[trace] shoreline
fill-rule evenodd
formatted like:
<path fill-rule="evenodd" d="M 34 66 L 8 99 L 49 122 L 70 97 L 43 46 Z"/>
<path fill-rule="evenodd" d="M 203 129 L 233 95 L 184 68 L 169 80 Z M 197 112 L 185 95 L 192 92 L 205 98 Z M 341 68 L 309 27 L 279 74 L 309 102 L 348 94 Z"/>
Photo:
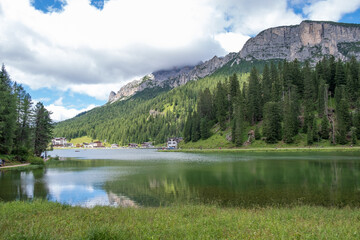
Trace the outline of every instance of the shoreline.
<path fill-rule="evenodd" d="M 245 152 L 331 152 L 335 151 L 344 152 L 355 152 L 360 151 L 360 147 L 358 146 L 354 147 L 346 146 L 336 146 L 332 147 L 282 147 L 284 148 L 279 147 L 257 148 L 219 148 L 203 149 L 186 149 L 164 150 L 157 150 L 160 152 L 174 152 L 195 153 L 235 153 L 240 152 L 238 153 Z"/>

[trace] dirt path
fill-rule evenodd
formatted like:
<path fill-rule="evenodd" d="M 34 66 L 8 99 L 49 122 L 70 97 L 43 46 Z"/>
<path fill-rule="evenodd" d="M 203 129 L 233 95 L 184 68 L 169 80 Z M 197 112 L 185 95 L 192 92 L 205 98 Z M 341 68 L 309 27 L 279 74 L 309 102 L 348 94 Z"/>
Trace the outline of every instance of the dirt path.
<path fill-rule="evenodd" d="M 27 166 L 31 164 L 30 163 L 26 163 L 24 164 L 12 165 L 8 166 L 0 167 L 0 169 L 10 168 L 17 167 Z"/>

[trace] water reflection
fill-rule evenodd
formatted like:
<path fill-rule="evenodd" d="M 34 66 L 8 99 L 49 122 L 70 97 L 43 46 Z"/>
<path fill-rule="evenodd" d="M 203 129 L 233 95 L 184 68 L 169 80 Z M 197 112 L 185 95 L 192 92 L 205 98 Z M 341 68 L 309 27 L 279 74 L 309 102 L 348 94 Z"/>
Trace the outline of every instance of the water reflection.
<path fill-rule="evenodd" d="M 215 203 L 225 206 L 284 205 L 298 203 L 327 206 L 360 206 L 360 168 L 359 153 L 302 153 L 235 154 L 187 154 L 177 153 L 173 155 L 141 150 L 135 151 L 93 150 L 80 155 L 80 159 L 72 159 L 49 166 L 45 169 L 38 169 L 30 171 L 0 171 L 0 199 L 7 201 L 14 200 L 26 200 L 36 198 L 41 198 L 68 204 L 89 207 L 100 205 L 129 207 L 146 206 L 162 206 L 178 203 Z M 97 157 L 102 152 L 105 159 L 98 160 L 90 159 Z M 68 156 L 74 153 L 62 150 L 62 155 Z"/>

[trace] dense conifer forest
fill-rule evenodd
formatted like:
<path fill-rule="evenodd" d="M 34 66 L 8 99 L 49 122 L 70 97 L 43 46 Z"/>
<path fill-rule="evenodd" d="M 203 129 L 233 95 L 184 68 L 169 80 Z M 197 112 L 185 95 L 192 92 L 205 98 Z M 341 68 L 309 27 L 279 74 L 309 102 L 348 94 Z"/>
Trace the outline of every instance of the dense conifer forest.
<path fill-rule="evenodd" d="M 40 156 L 48 146 L 52 137 L 52 131 L 53 127 L 49 112 L 46 109 L 40 101 L 34 106 L 30 95 L 26 92 L 22 86 L 11 80 L 10 76 L 3 65 L 0 74 L 0 154 L 5 155 L 13 155 L 20 161 L 24 161 L 35 155 Z"/>
<path fill-rule="evenodd" d="M 287 144 L 292 143 L 298 134 L 306 134 L 306 143 L 310 145 L 322 139 L 326 139 L 333 144 L 355 144 L 360 137 L 359 62 L 354 58 L 347 62 L 337 60 L 333 57 L 328 57 L 313 66 L 309 62 L 301 63 L 296 60 L 292 62 L 280 61 L 257 62 L 252 69 L 246 64 L 246 69 L 250 69 L 250 73 L 246 73 L 244 63 L 238 72 L 226 65 L 214 74 L 198 81 L 192 81 L 183 86 L 171 90 L 159 88 L 145 90 L 137 94 L 128 100 L 117 102 L 100 107 L 58 124 L 55 129 L 55 135 L 70 138 L 74 138 L 87 135 L 95 139 L 100 139 L 125 145 L 131 142 L 153 141 L 157 144 L 165 142 L 168 137 L 183 135 L 185 142 L 195 142 L 201 139 L 208 139 L 214 132 L 231 130 L 227 138 L 235 146 L 241 146 L 255 140 L 261 140 L 267 143 L 275 143 L 282 141 Z"/>

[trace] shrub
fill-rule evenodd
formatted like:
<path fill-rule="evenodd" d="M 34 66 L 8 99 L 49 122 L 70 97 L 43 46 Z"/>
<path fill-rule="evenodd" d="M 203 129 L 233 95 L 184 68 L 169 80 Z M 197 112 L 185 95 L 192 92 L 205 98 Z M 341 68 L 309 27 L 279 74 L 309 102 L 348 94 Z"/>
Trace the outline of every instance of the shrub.
<path fill-rule="evenodd" d="M 27 158 L 28 162 L 30 162 L 31 165 L 44 165 L 45 163 L 43 159 L 39 157 L 31 156 Z"/>

